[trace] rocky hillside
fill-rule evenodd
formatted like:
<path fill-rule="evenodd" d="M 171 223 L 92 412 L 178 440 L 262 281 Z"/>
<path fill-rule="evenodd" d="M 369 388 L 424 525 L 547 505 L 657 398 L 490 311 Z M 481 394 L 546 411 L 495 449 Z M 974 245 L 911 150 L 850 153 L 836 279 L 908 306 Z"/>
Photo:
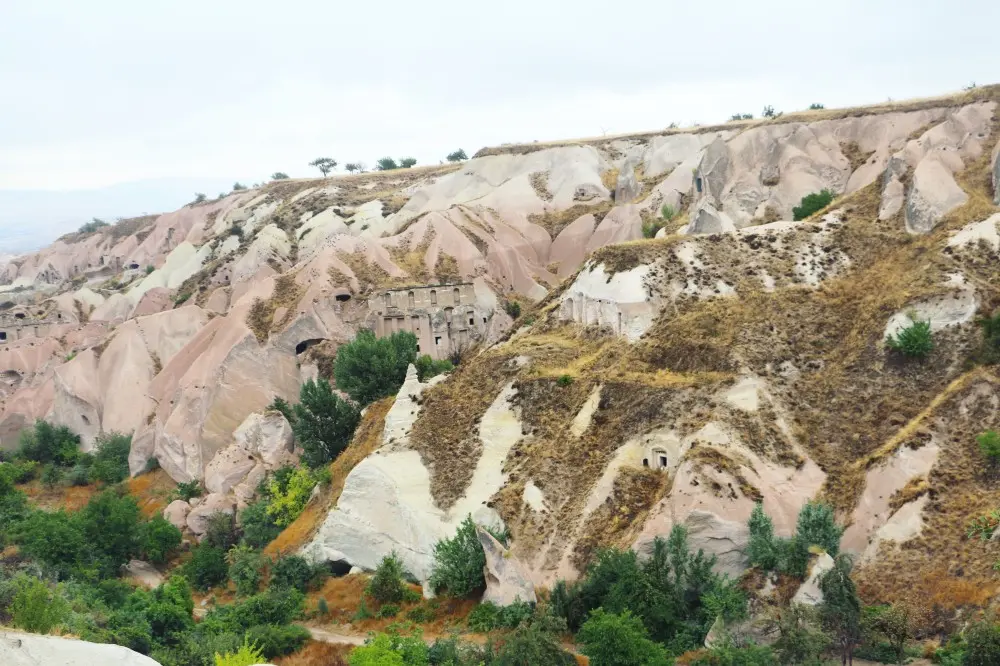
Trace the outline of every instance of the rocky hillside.
<path fill-rule="evenodd" d="M 746 518 L 761 500 L 780 534 L 790 533 L 801 505 L 816 496 L 831 502 L 848 528 L 844 545 L 868 563 L 860 575 L 870 594 L 886 598 L 919 584 L 932 596 L 965 584 L 992 594 L 995 545 L 964 539 L 968 520 L 1000 505 L 1000 489 L 985 470 L 974 436 L 1000 424 L 996 375 L 982 360 L 982 333 L 975 321 L 1000 307 L 1000 155 L 997 86 L 950 97 L 860 109 L 812 111 L 765 120 L 555 144 L 516 145 L 487 149 L 461 164 L 303 181 L 285 181 L 64 239 L 1 268 L 0 441 L 10 449 L 22 428 L 39 417 L 72 427 L 89 447 L 103 431 L 134 432 L 130 465 L 137 474 L 153 456 L 175 481 L 205 480 L 214 507 L 246 501 L 232 494 L 265 459 L 292 448 L 280 422 L 258 415 L 276 396 L 295 401 L 302 380 L 326 373 L 337 346 L 390 315 L 390 290 L 471 284 L 470 330 L 459 369 L 428 386 L 411 374 L 392 407 L 364 432 L 381 431 L 375 452 L 362 458 L 328 502 L 331 510 L 295 542 L 314 558 L 370 568 L 393 549 L 416 577 L 427 578 L 433 545 L 470 513 L 481 523 L 504 523 L 537 585 L 575 575 L 599 545 L 632 545 L 641 550 L 676 524 L 688 525 L 693 543 L 714 552 L 733 574 L 745 568 Z M 935 349 L 922 361 L 885 350 L 884 339 L 909 325 L 909 317 L 930 322 Z M 835 199 L 825 210 L 793 222 L 802 197 L 828 189 Z M 513 323 L 504 306 L 515 302 L 527 313 Z M 250 451 L 250 465 L 236 465 L 241 451 Z"/>

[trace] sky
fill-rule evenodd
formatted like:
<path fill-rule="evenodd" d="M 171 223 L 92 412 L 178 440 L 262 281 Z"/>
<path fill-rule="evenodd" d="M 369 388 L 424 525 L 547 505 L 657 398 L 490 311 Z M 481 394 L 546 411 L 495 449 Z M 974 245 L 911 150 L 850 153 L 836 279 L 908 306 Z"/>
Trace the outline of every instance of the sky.
<path fill-rule="evenodd" d="M 308 163 L 320 155 L 372 165 L 381 156 L 414 156 L 420 164 L 437 163 L 460 146 L 470 155 L 485 145 L 591 136 L 724 121 L 735 112 L 759 114 L 765 104 L 789 112 L 816 102 L 833 107 L 948 93 L 970 84 L 1000 83 L 1000 3 L 987 0 L 845 0 L 821 3 L 798 0 L 607 1 L 506 0 L 503 4 L 462 1 L 224 0 L 0 0 L 0 252 L 30 249 L 94 216 L 132 215 L 179 207 L 200 190 L 214 195 L 222 183 L 264 181 L 276 170 L 298 177 L 319 175 Z"/>

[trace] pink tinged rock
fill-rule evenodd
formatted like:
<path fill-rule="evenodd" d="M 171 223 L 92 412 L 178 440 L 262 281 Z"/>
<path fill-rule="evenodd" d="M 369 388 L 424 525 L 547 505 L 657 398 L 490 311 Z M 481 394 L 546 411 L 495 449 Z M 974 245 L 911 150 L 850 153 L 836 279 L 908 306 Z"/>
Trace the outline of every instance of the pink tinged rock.
<path fill-rule="evenodd" d="M 233 498 L 225 495 L 215 493 L 207 496 L 198 506 L 191 510 L 187 517 L 187 526 L 190 531 L 197 536 L 200 540 L 207 530 L 209 517 L 217 513 L 223 513 L 229 515 L 235 515 L 235 502 Z"/>
<path fill-rule="evenodd" d="M 489 601 L 499 606 L 506 606 L 518 601 L 533 603 L 537 601 L 529 573 L 524 565 L 506 548 L 481 526 L 477 525 L 476 530 L 479 540 L 483 547 L 486 560 L 484 572 L 487 587 L 482 602 Z"/>
<path fill-rule="evenodd" d="M 187 526 L 187 518 L 192 508 L 188 502 L 178 499 L 170 503 L 163 511 L 163 517 L 176 527 L 182 530 Z"/>

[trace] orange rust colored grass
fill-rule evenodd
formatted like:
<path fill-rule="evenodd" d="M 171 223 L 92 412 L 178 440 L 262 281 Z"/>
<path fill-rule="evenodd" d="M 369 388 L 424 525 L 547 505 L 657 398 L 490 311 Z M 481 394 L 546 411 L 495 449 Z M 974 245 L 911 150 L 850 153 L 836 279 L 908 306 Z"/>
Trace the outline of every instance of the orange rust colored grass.
<path fill-rule="evenodd" d="M 176 483 L 161 469 L 157 469 L 151 472 L 129 479 L 126 483 L 129 494 L 135 498 L 143 515 L 148 518 L 158 514 L 166 507 L 168 498 L 172 490 L 176 487 Z"/>
<path fill-rule="evenodd" d="M 302 649 L 292 654 L 276 659 L 273 663 L 277 666 L 347 666 L 347 657 L 353 646 L 348 645 L 328 643 L 319 641 L 309 641 Z"/>

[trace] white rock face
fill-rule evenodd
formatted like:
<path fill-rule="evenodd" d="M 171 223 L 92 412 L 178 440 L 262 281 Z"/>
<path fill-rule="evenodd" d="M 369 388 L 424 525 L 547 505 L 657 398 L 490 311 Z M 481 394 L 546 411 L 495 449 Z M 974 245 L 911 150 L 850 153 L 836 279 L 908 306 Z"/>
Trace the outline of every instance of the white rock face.
<path fill-rule="evenodd" d="M 921 161 L 914 173 L 913 182 L 906 200 L 906 230 L 913 234 L 922 234 L 930 232 L 944 216 L 967 201 L 968 197 L 955 181 L 950 170 L 941 160 L 928 157 Z"/>
<path fill-rule="evenodd" d="M 563 294 L 558 312 L 561 319 L 574 321 L 587 325 L 610 326 L 615 332 L 631 341 L 637 341 L 651 324 L 655 314 L 653 305 L 649 302 L 644 280 L 652 267 L 643 265 L 631 270 L 616 273 L 609 278 L 603 264 L 585 268 Z"/>
<path fill-rule="evenodd" d="M 627 204 L 634 200 L 639 194 L 641 187 L 636 177 L 635 170 L 638 160 L 634 158 L 630 158 L 625 161 L 619 172 L 615 192 L 615 201 L 619 204 Z"/>
<path fill-rule="evenodd" d="M 937 296 L 915 303 L 892 316 L 886 326 L 884 336 L 895 335 L 914 321 L 930 321 L 931 331 L 938 331 L 951 326 L 956 326 L 970 321 L 975 317 L 979 304 L 975 291 L 970 287 L 963 286 L 950 293 Z"/>
<path fill-rule="evenodd" d="M 687 234 L 701 234 L 730 233 L 736 231 L 736 226 L 732 219 L 725 213 L 717 210 L 705 199 L 692 214 L 692 219 L 683 232 Z"/>
<path fill-rule="evenodd" d="M 483 602 L 489 601 L 499 606 L 508 606 L 519 600 L 528 603 L 535 603 L 537 599 L 529 573 L 519 560 L 506 548 L 482 527 L 476 526 L 477 536 L 484 550 L 486 560 L 484 568 L 484 575 L 486 582 L 486 590 L 483 597 Z"/>
<path fill-rule="evenodd" d="M 233 434 L 234 442 L 218 452 L 206 467 L 204 480 L 206 489 L 211 493 L 225 494 L 244 481 L 256 467 L 260 466 L 263 472 L 274 470 L 285 465 L 293 465 L 298 461 L 294 453 L 294 437 L 290 424 L 280 412 L 272 411 L 262 414 L 256 413 L 249 415 Z"/>
<path fill-rule="evenodd" d="M 1000 212 L 983 221 L 965 226 L 948 239 L 948 245 L 952 247 L 964 247 L 983 241 L 995 250 L 1000 250 Z"/>
<path fill-rule="evenodd" d="M 209 517 L 217 513 L 223 513 L 231 516 L 235 514 L 235 502 L 231 497 L 220 494 L 209 494 L 195 507 L 189 513 L 187 517 L 187 528 L 200 540 L 207 531 Z"/>
<path fill-rule="evenodd" d="M 161 666 L 155 660 L 124 647 L 108 644 L 98 644 L 67 638 L 29 634 L 11 631 L 0 631 L 0 663 L 4 666 Z"/>
<path fill-rule="evenodd" d="M 809 575 L 807 579 L 798 589 L 792 599 L 792 603 L 796 603 L 811 606 L 816 606 L 822 603 L 823 595 L 820 589 L 819 584 L 820 580 L 825 573 L 833 568 L 834 564 L 833 558 L 828 553 L 821 553 L 814 561 Z"/>
<path fill-rule="evenodd" d="M 182 530 L 187 526 L 187 517 L 193 507 L 188 503 L 180 498 L 171 502 L 163 511 L 163 517 L 176 527 Z"/>
<path fill-rule="evenodd" d="M 484 447 L 465 494 L 446 512 L 435 505 L 430 492 L 430 476 L 418 452 L 409 449 L 404 437 L 396 435 L 394 444 L 384 446 L 357 465 L 348 476 L 336 508 L 330 512 L 312 542 L 304 547 L 302 554 L 316 561 L 343 561 L 367 570 L 374 570 L 382 558 L 394 550 L 402 560 L 407 571 L 422 582 L 428 579 L 433 563 L 433 546 L 439 539 L 452 537 L 458 525 L 470 513 L 477 524 L 492 527 L 502 526 L 499 516 L 485 504 L 506 481 L 503 466 L 508 452 L 522 437 L 520 420 L 510 403 L 514 393 L 513 385 L 508 385 L 500 392 L 481 420 L 478 435 Z M 411 378 L 404 390 L 411 391 L 415 389 Z"/>

